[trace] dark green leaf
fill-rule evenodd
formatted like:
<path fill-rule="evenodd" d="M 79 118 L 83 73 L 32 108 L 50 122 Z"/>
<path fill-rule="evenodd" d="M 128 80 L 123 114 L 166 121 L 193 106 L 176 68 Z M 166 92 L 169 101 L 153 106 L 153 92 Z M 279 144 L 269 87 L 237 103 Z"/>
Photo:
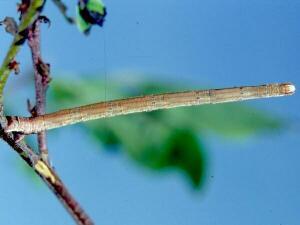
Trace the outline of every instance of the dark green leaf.
<path fill-rule="evenodd" d="M 194 186 L 198 186 L 202 184 L 205 166 L 203 146 L 199 143 L 198 138 L 195 133 L 189 130 L 182 130 L 179 128 L 174 128 L 164 124 L 160 117 L 154 118 L 146 113 L 136 115 L 131 115 L 113 118 L 101 121 L 96 121 L 85 124 L 88 130 L 97 140 L 106 145 L 121 145 L 131 158 L 138 162 L 141 165 L 157 170 L 176 168 L 184 172 L 192 182 Z"/>
<path fill-rule="evenodd" d="M 107 13 L 106 8 L 101 0 L 85 0 L 83 1 L 79 1 L 77 5 L 77 23 L 78 27 L 81 32 L 88 33 L 92 25 L 97 25 L 102 27 Z"/>

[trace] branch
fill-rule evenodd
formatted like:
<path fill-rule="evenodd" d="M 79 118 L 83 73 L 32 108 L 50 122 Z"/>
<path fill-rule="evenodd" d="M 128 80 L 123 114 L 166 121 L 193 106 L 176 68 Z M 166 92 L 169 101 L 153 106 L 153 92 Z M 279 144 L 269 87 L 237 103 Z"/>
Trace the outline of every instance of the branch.
<path fill-rule="evenodd" d="M 30 48 L 32 56 L 33 65 L 34 71 L 35 89 L 36 97 L 36 105 L 32 108 L 29 102 L 29 109 L 33 117 L 45 114 L 46 102 L 46 92 L 50 81 L 49 70 L 49 64 L 44 63 L 42 59 L 40 45 L 40 31 L 39 27 L 40 23 L 37 19 L 30 28 L 28 38 L 28 44 Z M 41 156 L 44 161 L 49 163 L 48 156 L 48 151 L 47 146 L 46 135 L 45 130 L 37 134 L 38 143 L 39 149 Z"/>
<path fill-rule="evenodd" d="M 0 104 L 0 114 L 1 112 L 0 121 L 0 137 L 12 147 L 19 155 L 30 167 L 34 169 L 35 173 L 40 176 L 50 189 L 57 197 L 68 211 L 78 225 L 92 225 L 93 223 L 89 217 L 80 206 L 72 196 L 64 185 L 59 177 L 52 168 L 39 157 L 24 141 L 16 142 L 13 134 L 5 132 L 2 128 L 6 126 L 6 117 L 3 116 L 3 108 Z"/>
<path fill-rule="evenodd" d="M 42 10 L 46 0 L 32 0 L 29 7 L 26 11 L 26 12 L 23 17 L 22 15 L 21 21 L 18 27 L 18 33 L 16 34 L 12 43 L 0 68 L 0 96 L 4 95 L 3 94 L 3 90 L 7 80 L 12 68 L 9 67 L 9 64 L 13 61 L 20 49 L 20 46 L 26 41 L 27 37 L 28 28 L 35 20 L 39 15 Z"/>
<path fill-rule="evenodd" d="M 220 103 L 242 101 L 246 100 L 263 98 L 285 96 L 293 94 L 295 91 L 295 86 L 290 83 L 282 83 L 280 84 L 273 84 L 257 86 L 250 86 L 220 89 L 214 89 L 198 91 L 192 91 L 173 93 L 151 95 L 139 97 L 103 102 L 59 111 L 52 113 L 30 118 L 22 117 L 8 117 L 9 123 L 6 129 L 7 132 L 18 132 L 24 134 L 28 134 L 40 132 L 46 130 L 57 128 L 81 122 L 103 118 L 107 118 L 121 115 L 125 115 L 135 113 L 152 111 L 162 109 L 166 109 L 178 107 Z"/>
<path fill-rule="evenodd" d="M 9 144 L 20 156 L 28 165 L 32 167 L 36 164 L 39 159 L 39 156 L 35 154 L 35 153 L 32 149 L 31 150 L 27 144 L 23 141 L 16 142 L 15 140 L 15 136 L 11 133 L 5 133 L 3 128 L 7 126 L 7 121 L 5 115 L 4 117 L 3 104 L 0 103 L 0 138 L 1 138 Z"/>
<path fill-rule="evenodd" d="M 39 174 L 41 171 L 49 177 L 46 180 L 42 177 L 48 186 L 55 194 L 72 216 L 78 225 L 79 224 L 88 225 L 93 224 L 91 220 L 80 207 L 74 198 L 70 194 L 67 189 L 51 167 L 49 163 L 48 152 L 46 141 L 46 132 L 42 131 L 37 134 L 38 138 L 38 143 L 40 154 L 42 160 L 34 167 Z M 50 69 L 50 65 L 43 62 L 41 54 L 40 43 L 40 28 L 39 30 L 40 22 L 38 18 L 30 27 L 28 35 L 28 44 L 30 48 L 32 54 L 32 58 L 34 71 L 35 89 L 36 95 L 36 104 L 34 108 L 29 107 L 33 117 L 41 115 L 45 113 L 46 103 L 46 93 L 50 80 L 50 75 L 49 77 Z"/>
<path fill-rule="evenodd" d="M 12 147 L 19 155 L 42 179 L 57 197 L 61 202 L 73 218 L 78 225 L 92 225 L 93 223 L 89 217 L 80 206 L 68 191 L 59 177 L 43 158 L 38 155 L 23 141 L 18 141 L 20 134 L 8 132 L 4 130 L 8 123 L 3 111 L 3 90 L 10 72 L 15 68 L 10 66 L 20 49 L 20 46 L 25 42 L 29 35 L 30 29 L 40 15 L 46 0 L 32 0 L 30 1 L 23 1 L 19 9 L 21 12 L 21 21 L 18 27 L 13 30 L 11 28 L 17 27 L 8 27 L 8 22 L 14 21 L 10 19 L 3 22 L 3 24 L 7 25 L 6 30 L 14 35 L 14 39 L 0 68 L 0 137 Z M 32 38 L 30 43 L 33 50 L 32 55 L 34 63 L 39 58 L 39 43 L 38 33 L 33 32 L 30 37 Z M 37 93 L 37 99 L 44 99 L 47 86 L 44 82 L 44 77 L 40 77 L 36 84 L 40 89 Z M 40 115 L 44 113 L 45 105 L 45 101 L 42 100 L 38 107 Z M 44 66 L 47 64 L 41 63 L 39 64 L 35 63 L 36 73 L 39 66 Z M 41 139 L 41 146 L 45 146 L 45 141 Z M 41 71 L 37 74 L 35 75 L 41 75 Z M 33 36 L 37 34 L 37 38 Z M 43 83 L 41 86 L 39 82 Z"/>

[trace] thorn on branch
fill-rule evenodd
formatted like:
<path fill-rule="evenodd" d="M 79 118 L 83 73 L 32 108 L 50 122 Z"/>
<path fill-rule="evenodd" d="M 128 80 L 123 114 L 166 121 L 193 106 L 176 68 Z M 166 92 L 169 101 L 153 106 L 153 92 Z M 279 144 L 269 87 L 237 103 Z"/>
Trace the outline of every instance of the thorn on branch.
<path fill-rule="evenodd" d="M 29 113 L 30 113 L 32 117 L 36 117 L 37 115 L 37 113 L 36 106 L 32 106 L 32 105 L 29 99 L 27 99 L 27 109 Z"/>
<path fill-rule="evenodd" d="M 19 67 L 20 63 L 15 60 L 11 61 L 8 65 L 8 68 L 9 70 L 13 70 L 15 75 L 18 75 L 20 72 L 20 65 Z"/>
<path fill-rule="evenodd" d="M 45 16 L 42 15 L 38 17 L 38 20 L 42 23 L 48 24 L 48 28 L 49 27 L 51 26 L 51 22 L 49 18 Z"/>
<path fill-rule="evenodd" d="M 40 74 L 42 78 L 42 82 L 43 86 L 47 86 L 50 83 L 51 79 L 49 73 L 50 75 L 50 64 L 48 63 L 44 63 L 39 57 L 38 63 L 36 65 L 37 70 L 39 74 Z"/>

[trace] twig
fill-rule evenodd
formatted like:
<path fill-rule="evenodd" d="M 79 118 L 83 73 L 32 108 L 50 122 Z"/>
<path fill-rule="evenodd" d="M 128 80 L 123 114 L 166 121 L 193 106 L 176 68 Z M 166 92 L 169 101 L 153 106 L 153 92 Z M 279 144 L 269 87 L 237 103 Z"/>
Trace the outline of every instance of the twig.
<path fill-rule="evenodd" d="M 6 133 L 3 128 L 7 126 L 7 121 L 5 116 L 3 112 L 3 105 L 4 104 L 0 103 L 0 138 L 1 138 L 9 144 L 20 156 L 28 165 L 32 167 L 36 164 L 39 159 L 39 156 L 32 150 L 28 147 L 24 141 L 22 141 L 16 142 L 15 139 L 14 135 L 11 133 Z"/>
<path fill-rule="evenodd" d="M 75 21 L 73 20 L 75 19 L 67 15 L 67 6 L 60 0 L 52 0 L 53 2 L 58 8 L 64 17 L 69 23 L 73 24 Z"/>
<path fill-rule="evenodd" d="M 3 116 L 3 111 L 0 111 L 2 116 L 0 116 L 0 137 L 12 147 L 19 155 L 41 178 L 53 192 L 68 211 L 78 225 L 92 225 L 93 223 L 89 217 L 80 206 L 72 196 L 67 189 L 59 177 L 52 168 L 41 159 L 24 141 L 16 142 L 13 134 L 5 132 L 2 128 L 6 126 L 7 121 L 5 116 Z M 0 106 L 0 110 L 4 110 L 1 104 Z"/>
<path fill-rule="evenodd" d="M 35 90 L 36 100 L 36 104 L 34 108 L 30 110 L 33 117 L 45 114 L 46 102 L 46 93 L 50 79 L 49 72 L 49 64 L 44 63 L 42 59 L 40 45 L 40 31 L 39 27 L 40 23 L 38 19 L 35 23 L 33 23 L 29 30 L 28 39 L 28 44 L 31 50 L 33 65 L 34 70 Z M 46 132 L 42 131 L 37 134 L 38 144 L 40 153 L 42 158 L 45 162 L 49 163 L 46 136 Z"/>
<path fill-rule="evenodd" d="M 57 197 L 61 202 L 73 218 L 78 225 L 92 225 L 93 223 L 89 217 L 80 206 L 68 191 L 56 173 L 43 158 L 38 155 L 22 140 L 17 141 L 19 133 L 6 132 L 4 129 L 8 123 L 3 108 L 3 90 L 10 72 L 13 68 L 10 65 L 13 61 L 19 50 L 21 45 L 28 39 L 29 29 L 35 22 L 43 8 L 46 0 L 31 0 L 28 8 L 26 7 L 22 8 L 21 15 L 21 21 L 17 29 L 17 32 L 0 69 L 0 137 L 11 146 L 28 165 L 34 169 L 34 170 L 42 179 Z M 33 48 L 37 48 L 33 54 L 33 60 L 36 61 L 39 55 L 39 43 L 33 41 L 31 43 Z M 37 85 L 43 89 L 39 93 L 37 99 L 43 99 L 47 86 L 46 84 L 41 85 Z M 43 101 L 39 106 L 40 113 L 44 113 L 44 106 Z M 40 66 L 44 66 L 47 64 L 41 63 L 37 65 L 35 62 L 36 70 Z M 45 146 L 45 142 L 41 141 L 41 147 Z M 43 77 L 41 77 L 41 81 L 37 81 L 43 83 Z M 38 74 L 42 74 L 40 70 Z"/>
<path fill-rule="evenodd" d="M 46 0 L 32 0 L 29 7 L 26 12 L 22 18 L 20 23 L 18 27 L 18 33 L 16 34 L 12 43 L 0 68 L 0 96 L 4 95 L 3 94 L 3 90 L 11 70 L 8 65 L 13 61 L 20 49 L 20 47 L 25 41 L 27 37 L 26 35 L 27 31 L 27 29 L 35 20 L 39 15 L 41 11 L 42 10 Z"/>
<path fill-rule="evenodd" d="M 239 101 L 262 98 L 275 97 L 290 95 L 295 92 L 295 86 L 290 83 L 284 83 L 280 84 L 273 84 L 257 86 L 249 86 L 221 89 L 215 89 L 162 94 L 153 95 L 103 102 L 59 111 L 52 113 L 40 116 L 28 118 L 24 117 L 9 117 L 9 123 L 5 131 L 18 132 L 25 134 L 29 134 L 82 122 L 96 119 L 113 117 L 115 116 L 164 109 L 187 106 L 222 103 Z"/>

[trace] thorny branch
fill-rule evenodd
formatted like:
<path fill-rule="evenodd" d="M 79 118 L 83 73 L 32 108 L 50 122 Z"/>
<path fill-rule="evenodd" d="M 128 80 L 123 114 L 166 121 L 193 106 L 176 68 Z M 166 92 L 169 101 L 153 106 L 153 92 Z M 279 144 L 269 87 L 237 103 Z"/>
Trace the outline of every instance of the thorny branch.
<path fill-rule="evenodd" d="M 0 25 L 4 24 L 6 31 L 14 35 L 14 39 L 0 68 L 0 138 L 9 144 L 19 155 L 41 178 L 58 198 L 73 218 L 76 223 L 80 225 L 93 225 L 92 221 L 69 192 L 59 177 L 49 165 L 46 157 L 47 153 L 46 141 L 44 132 L 40 133 L 38 139 L 41 154 L 37 154 L 27 145 L 25 141 L 20 139 L 21 134 L 14 132 L 6 132 L 7 122 L 3 107 L 3 90 L 10 72 L 13 70 L 17 71 L 17 67 L 18 63 L 14 60 L 20 49 L 20 46 L 28 39 L 30 47 L 32 51 L 32 55 L 35 73 L 36 97 L 36 107 L 31 111 L 33 116 L 43 114 L 45 113 L 45 96 L 49 81 L 49 65 L 44 63 L 41 58 L 40 52 L 39 21 L 40 14 L 42 10 L 46 0 L 23 0 L 19 6 L 19 10 L 21 13 L 21 21 L 18 27 L 12 18 L 7 17 Z"/>
<path fill-rule="evenodd" d="M 3 127 L 5 127 L 7 122 L 6 118 L 3 114 L 3 107 L 4 106 L 0 105 L 0 110 L 1 114 L 0 119 L 0 137 L 19 154 L 19 155 L 30 167 L 34 169 L 35 173 L 41 177 L 41 178 L 57 197 L 60 201 L 73 217 L 77 224 L 82 225 L 92 225 L 93 223 L 89 217 L 80 206 L 68 191 L 59 177 L 51 167 L 46 163 L 23 141 L 16 142 L 13 134 L 11 133 L 4 132 Z"/>

